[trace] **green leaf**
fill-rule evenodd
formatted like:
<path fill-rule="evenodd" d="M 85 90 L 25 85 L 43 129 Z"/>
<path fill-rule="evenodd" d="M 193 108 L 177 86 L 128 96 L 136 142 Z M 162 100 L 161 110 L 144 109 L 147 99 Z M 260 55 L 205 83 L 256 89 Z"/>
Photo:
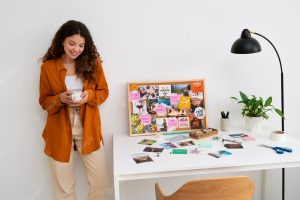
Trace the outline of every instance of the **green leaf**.
<path fill-rule="evenodd" d="M 235 97 L 229 97 L 231 98 L 237 101 L 239 100 Z"/>
<path fill-rule="evenodd" d="M 274 109 L 276 113 L 280 116 L 285 119 L 284 115 L 283 115 L 282 111 L 276 108 Z"/>
<path fill-rule="evenodd" d="M 240 91 L 240 95 L 243 101 L 247 101 L 248 99 L 247 95 Z"/>
<path fill-rule="evenodd" d="M 264 106 L 266 107 L 271 105 L 272 101 L 272 97 L 270 96 L 266 101 Z"/>

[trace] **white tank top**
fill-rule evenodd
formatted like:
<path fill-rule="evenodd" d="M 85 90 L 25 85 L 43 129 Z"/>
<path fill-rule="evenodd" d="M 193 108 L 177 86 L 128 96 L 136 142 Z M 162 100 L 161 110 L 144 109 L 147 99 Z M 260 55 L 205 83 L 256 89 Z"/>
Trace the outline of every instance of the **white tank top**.
<path fill-rule="evenodd" d="M 66 76 L 65 79 L 65 85 L 66 83 L 67 90 L 75 92 L 82 92 L 83 88 L 83 82 L 81 78 L 76 75 L 72 75 L 70 76 Z"/>

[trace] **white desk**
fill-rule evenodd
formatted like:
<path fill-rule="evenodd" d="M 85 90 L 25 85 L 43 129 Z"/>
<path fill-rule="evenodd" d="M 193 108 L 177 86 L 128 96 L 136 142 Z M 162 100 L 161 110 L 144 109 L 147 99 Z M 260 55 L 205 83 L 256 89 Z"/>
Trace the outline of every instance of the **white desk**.
<path fill-rule="evenodd" d="M 130 137 L 127 135 L 114 135 L 113 142 L 114 168 L 114 178 L 115 200 L 120 200 L 120 181 L 134 180 L 165 177 L 194 175 L 199 174 L 208 174 L 243 171 L 262 170 L 279 168 L 300 167 L 300 141 L 289 134 L 286 142 L 282 143 L 273 141 L 269 139 L 269 133 L 263 133 L 260 135 L 255 135 L 256 141 L 243 141 L 243 149 L 226 149 L 223 145 L 221 141 L 213 141 L 212 137 L 203 139 L 204 142 L 213 144 L 212 148 L 197 148 L 202 152 L 199 154 L 192 154 L 180 155 L 170 154 L 170 150 L 164 149 L 158 158 L 155 153 L 147 153 L 154 161 L 136 164 L 130 155 L 143 152 L 143 149 L 148 145 L 136 144 L 145 138 L 158 140 L 150 147 L 159 147 L 159 143 L 165 142 L 165 140 L 159 140 L 158 136 L 152 136 Z M 293 149 L 293 153 L 276 154 L 274 150 L 257 146 L 259 144 L 264 144 L 274 146 L 285 146 Z M 217 159 L 206 154 L 210 152 L 215 152 L 219 150 L 226 150 L 234 153 L 229 156 L 224 156 Z M 241 133 L 238 131 L 222 133 L 217 134 L 223 138 L 234 139 L 227 135 L 233 133 Z M 190 147 L 195 149 L 195 146 Z M 172 136 L 165 136 L 165 138 Z"/>

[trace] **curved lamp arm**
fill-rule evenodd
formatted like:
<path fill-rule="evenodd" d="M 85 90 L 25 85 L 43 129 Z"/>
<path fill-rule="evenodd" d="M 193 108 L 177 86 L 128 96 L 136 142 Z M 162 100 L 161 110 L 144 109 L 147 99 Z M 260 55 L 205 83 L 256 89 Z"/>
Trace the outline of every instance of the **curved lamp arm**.
<path fill-rule="evenodd" d="M 272 46 L 276 53 L 280 64 L 281 76 L 281 110 L 284 115 L 284 82 L 282 65 L 281 60 L 279 54 L 277 50 L 273 44 L 269 39 L 262 35 L 258 33 L 250 31 L 250 33 L 257 35 L 263 38 L 269 42 Z M 284 131 L 284 118 L 282 118 L 282 131 Z"/>

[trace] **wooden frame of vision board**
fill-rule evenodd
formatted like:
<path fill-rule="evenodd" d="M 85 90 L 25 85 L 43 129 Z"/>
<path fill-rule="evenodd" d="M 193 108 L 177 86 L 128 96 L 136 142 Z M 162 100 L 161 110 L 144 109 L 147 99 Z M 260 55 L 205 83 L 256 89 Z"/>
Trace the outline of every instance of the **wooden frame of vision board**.
<path fill-rule="evenodd" d="M 142 82 L 128 83 L 128 97 L 129 119 L 130 136 L 150 135 L 159 133 L 191 131 L 206 129 L 205 82 L 203 78 L 199 80 L 175 81 L 151 82 Z"/>

